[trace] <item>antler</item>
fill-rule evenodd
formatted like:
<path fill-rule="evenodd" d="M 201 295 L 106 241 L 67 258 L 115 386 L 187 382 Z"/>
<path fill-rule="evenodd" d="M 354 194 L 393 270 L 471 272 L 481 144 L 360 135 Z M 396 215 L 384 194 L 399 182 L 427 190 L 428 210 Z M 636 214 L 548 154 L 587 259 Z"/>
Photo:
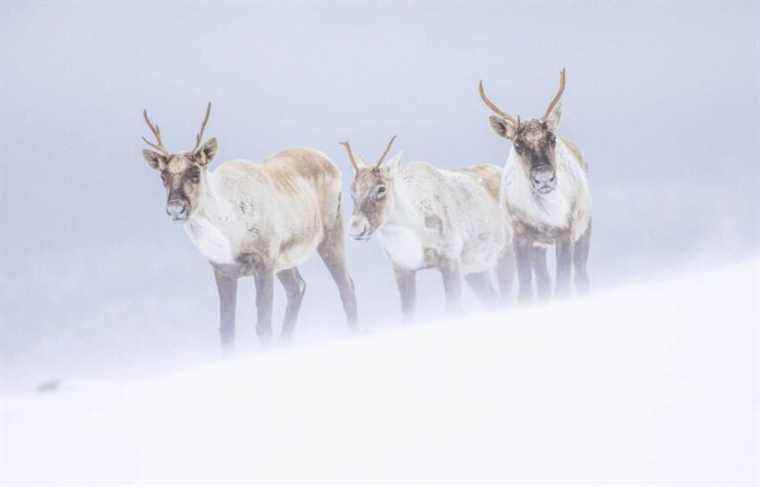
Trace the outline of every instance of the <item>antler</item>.
<path fill-rule="evenodd" d="M 339 144 L 345 147 L 347 151 L 350 161 L 356 173 L 357 172 L 359 171 L 359 166 L 355 158 L 349 142 L 345 141 L 346 142 L 340 142 Z"/>
<path fill-rule="evenodd" d="M 557 93 L 552 100 L 549 105 L 543 118 L 546 119 L 552 112 L 559 101 L 564 91 L 565 87 L 565 68 L 562 68 L 560 75 L 560 85 Z"/>
<path fill-rule="evenodd" d="M 383 153 L 380 157 L 375 167 L 380 167 L 391 148 L 391 147 L 397 136 L 395 134 L 390 140 L 386 147 L 385 151 Z"/>
<path fill-rule="evenodd" d="M 149 141 L 144 137 L 141 137 L 144 142 L 155 149 L 166 155 L 170 154 L 169 153 L 168 149 L 164 146 L 161 139 L 160 130 L 158 126 L 153 124 L 149 118 L 146 110 L 144 110 L 143 114 L 145 122 L 146 122 L 154 136 L 156 138 L 157 144 L 155 144 Z"/>
<path fill-rule="evenodd" d="M 191 154 L 198 150 L 201 145 L 202 141 L 203 134 L 207 125 L 209 118 L 212 104 L 209 101 L 208 103 L 206 111 L 202 124 L 200 131 L 196 135 L 196 142 L 195 147 L 192 149 Z"/>
<path fill-rule="evenodd" d="M 502 110 L 491 101 L 487 96 L 485 92 L 483 81 L 481 80 L 479 83 L 479 92 L 480 96 L 483 101 L 493 112 L 516 125 L 518 121 L 513 117 Z"/>

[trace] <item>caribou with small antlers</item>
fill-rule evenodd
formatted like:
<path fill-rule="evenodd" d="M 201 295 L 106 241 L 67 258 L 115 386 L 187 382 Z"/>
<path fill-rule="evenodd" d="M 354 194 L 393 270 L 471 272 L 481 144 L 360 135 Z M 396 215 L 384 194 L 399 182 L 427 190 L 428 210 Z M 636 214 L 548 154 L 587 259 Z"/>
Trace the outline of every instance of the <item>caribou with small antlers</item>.
<path fill-rule="evenodd" d="M 551 293 L 551 285 L 546 263 L 546 247 L 556 243 L 556 293 L 563 296 L 569 292 L 570 277 L 573 270 L 576 290 L 580 293 L 588 293 L 589 283 L 587 269 L 591 232 L 591 199 L 587 174 L 588 168 L 576 146 L 557 134 L 561 117 L 561 98 L 565 88 L 565 69 L 560 74 L 560 86 L 542 118 L 524 122 L 503 111 L 486 96 L 482 80 L 479 84 L 479 92 L 483 101 L 495 114 L 490 117 L 490 125 L 497 135 L 512 141 L 512 146 L 503 172 L 501 186 L 501 201 L 512 223 L 519 281 L 519 294 L 522 302 L 532 299 L 532 279 L 535 271 L 538 295 L 546 299 Z"/>
<path fill-rule="evenodd" d="M 448 309 L 459 311 L 463 275 L 479 299 L 487 305 L 497 304 L 498 295 L 491 282 L 490 270 L 495 269 L 503 297 L 509 296 L 513 277 L 513 256 L 511 246 L 511 232 L 498 200 L 500 171 L 495 165 L 481 164 L 458 170 L 442 170 L 421 161 L 400 166 L 401 153 L 384 165 L 385 159 L 394 141 L 394 136 L 377 162 L 369 166 L 360 156 L 355 155 L 349 143 L 343 142 L 354 172 L 351 190 L 354 205 L 349 234 L 353 239 L 366 241 L 376 235 L 391 261 L 400 293 L 402 313 L 406 321 L 412 318 L 416 302 L 416 271 L 434 267 L 441 272 Z"/>
<path fill-rule="evenodd" d="M 191 241 L 212 265 L 220 299 L 220 333 L 223 346 L 228 349 L 234 342 L 238 278 L 253 275 L 256 287 L 257 320 L 256 331 L 261 341 L 270 342 L 274 275 L 279 279 L 287 295 L 287 304 L 282 331 L 283 337 L 291 336 L 306 287 L 297 267 L 316 251 L 325 263 L 338 287 L 344 310 L 351 328 L 357 327 L 357 308 L 353 282 L 346 268 L 341 203 L 341 172 L 325 155 L 312 149 L 292 149 L 281 152 L 259 164 L 238 160 L 225 162 L 212 172 L 207 169 L 218 149 L 216 137 L 203 142 L 203 135 L 212 109 L 209 103 L 193 150 L 172 153 L 163 144 L 159 127 L 151 122 L 145 110 L 143 116 L 156 141 L 144 140 L 153 150 L 144 149 L 143 154 L 149 166 L 159 172 L 167 192 L 166 211 L 173 221 L 182 222 Z"/>

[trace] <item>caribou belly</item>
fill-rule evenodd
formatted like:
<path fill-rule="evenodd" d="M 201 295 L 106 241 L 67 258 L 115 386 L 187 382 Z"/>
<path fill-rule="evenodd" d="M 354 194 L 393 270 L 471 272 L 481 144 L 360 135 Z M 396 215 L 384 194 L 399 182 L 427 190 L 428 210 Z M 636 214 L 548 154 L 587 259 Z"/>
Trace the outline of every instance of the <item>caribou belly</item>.
<path fill-rule="evenodd" d="M 386 251 L 394 263 L 405 269 L 414 270 L 424 267 L 424 247 L 419 237 L 411 229 L 399 226 L 393 226 L 385 225 L 378 233 L 378 237 Z"/>

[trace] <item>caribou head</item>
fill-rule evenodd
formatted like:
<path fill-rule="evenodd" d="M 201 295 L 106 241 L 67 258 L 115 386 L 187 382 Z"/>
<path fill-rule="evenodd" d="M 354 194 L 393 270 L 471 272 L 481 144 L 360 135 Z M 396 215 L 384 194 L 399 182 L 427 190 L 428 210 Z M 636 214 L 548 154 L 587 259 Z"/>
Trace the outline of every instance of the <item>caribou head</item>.
<path fill-rule="evenodd" d="M 151 122 L 145 109 L 142 116 L 156 139 L 155 144 L 143 137 L 143 141 L 155 150 L 143 149 L 143 156 L 150 167 L 160 172 L 163 183 L 167 191 L 166 212 L 173 221 L 182 222 L 186 221 L 198 205 L 201 182 L 208 165 L 218 150 L 218 144 L 216 138 L 211 138 L 202 144 L 202 138 L 211 112 L 211 103 L 209 102 L 200 130 L 196 135 L 196 143 L 192 150 L 172 153 L 163 144 L 159 127 Z"/>
<path fill-rule="evenodd" d="M 515 152 L 529 180 L 534 191 L 543 194 L 553 191 L 556 186 L 556 155 L 557 131 L 560 125 L 561 113 L 561 105 L 560 100 L 565 88 L 565 71 L 563 67 L 560 74 L 560 85 L 558 91 L 550 103 L 543 117 L 526 121 L 521 121 L 520 117 L 515 118 L 502 110 L 487 97 L 482 80 L 479 84 L 479 92 L 483 102 L 496 114 L 489 117 L 491 128 L 500 136 L 512 141 Z"/>
<path fill-rule="evenodd" d="M 369 240 L 372 236 L 385 222 L 387 210 L 393 206 L 392 198 L 393 174 L 400 160 L 401 154 L 395 156 L 389 164 L 383 165 L 385 159 L 391 148 L 396 136 L 392 136 L 385 150 L 376 163 L 369 165 L 361 157 L 354 154 L 348 141 L 340 143 L 345 147 L 354 172 L 351 191 L 354 207 L 350 224 L 349 235 L 356 240 Z"/>

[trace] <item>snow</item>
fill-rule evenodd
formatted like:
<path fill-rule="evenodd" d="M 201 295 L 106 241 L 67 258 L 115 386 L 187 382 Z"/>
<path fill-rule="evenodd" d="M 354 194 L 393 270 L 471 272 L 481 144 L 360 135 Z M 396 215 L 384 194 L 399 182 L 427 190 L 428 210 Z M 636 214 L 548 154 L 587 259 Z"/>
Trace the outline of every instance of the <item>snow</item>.
<path fill-rule="evenodd" d="M 463 486 L 483 482 L 541 485 L 640 485 L 720 485 L 752 482 L 755 457 L 753 396 L 760 259 L 705 273 L 596 295 L 590 298 L 462 319 L 273 350 L 140 381 L 114 382 L 63 381 L 54 391 L 0 398 L 0 484 L 65 483 L 69 485 L 216 485 L 246 481 L 282 485 L 316 482 L 328 485 L 441 483 Z"/>

